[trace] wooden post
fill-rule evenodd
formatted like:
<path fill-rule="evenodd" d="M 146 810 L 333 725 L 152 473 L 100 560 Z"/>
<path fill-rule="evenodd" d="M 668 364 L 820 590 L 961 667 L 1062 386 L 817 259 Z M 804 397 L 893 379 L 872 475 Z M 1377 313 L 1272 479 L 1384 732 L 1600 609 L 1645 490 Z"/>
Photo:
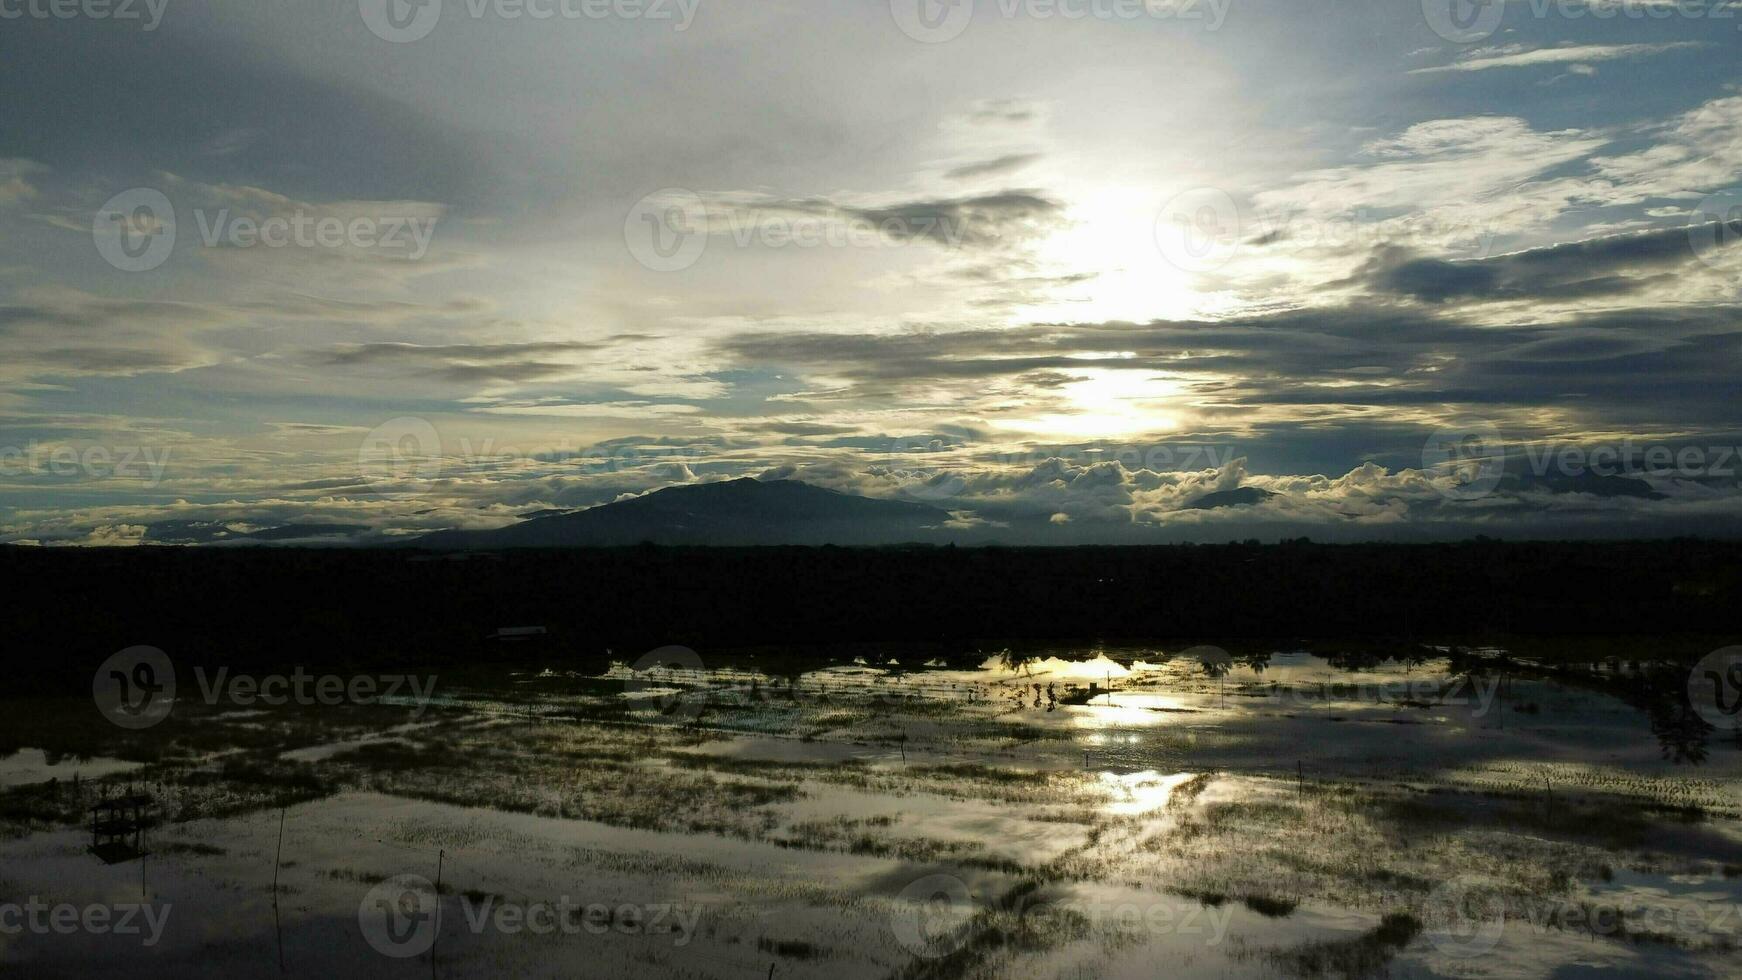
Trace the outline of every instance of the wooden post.
<path fill-rule="evenodd" d="M 1304 762 L 1297 760 L 1297 797 L 1304 802 Z"/>
<path fill-rule="evenodd" d="M 441 927 L 441 913 L 442 909 L 441 896 L 441 890 L 445 849 L 440 849 L 438 853 L 438 872 L 435 887 L 436 921 L 436 935 L 439 939 Z M 432 944 L 432 963 L 433 961 L 433 942 Z"/>
<path fill-rule="evenodd" d="M 281 819 L 275 858 L 272 891 L 273 889 L 273 901 L 275 908 L 278 902 L 278 892 L 279 870 L 281 861 L 285 822 L 286 808 L 281 806 Z"/>

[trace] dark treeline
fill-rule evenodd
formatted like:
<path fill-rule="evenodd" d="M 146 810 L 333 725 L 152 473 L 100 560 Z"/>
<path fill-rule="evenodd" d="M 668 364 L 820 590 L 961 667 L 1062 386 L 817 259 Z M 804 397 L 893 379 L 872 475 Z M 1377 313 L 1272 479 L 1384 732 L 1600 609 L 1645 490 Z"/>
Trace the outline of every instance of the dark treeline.
<path fill-rule="evenodd" d="M 492 659 L 598 660 L 608 647 L 629 659 L 658 645 L 681 644 L 706 652 L 754 646 L 821 649 L 856 644 L 926 644 L 946 652 L 1024 643 L 1193 641 L 1238 647 L 1242 640 L 1414 640 L 1478 644 L 1528 638 L 1592 648 L 1593 656 L 1628 655 L 1614 644 L 1634 644 L 1637 657 L 1698 656 L 1733 629 L 1742 598 L 1742 544 L 1679 540 L 1623 543 L 1506 543 L 1490 541 L 1432 545 L 1243 545 L 1049 549 L 839 548 L 695 549 L 650 547 L 449 556 L 411 551 L 181 548 L 81 549 L 0 548 L 8 611 L 3 643 L 9 676 L 40 684 L 88 686 L 93 668 L 112 652 L 135 644 L 163 648 L 180 667 L 379 669 Z M 498 627 L 543 626 L 550 637 L 533 645 L 487 641 Z"/>

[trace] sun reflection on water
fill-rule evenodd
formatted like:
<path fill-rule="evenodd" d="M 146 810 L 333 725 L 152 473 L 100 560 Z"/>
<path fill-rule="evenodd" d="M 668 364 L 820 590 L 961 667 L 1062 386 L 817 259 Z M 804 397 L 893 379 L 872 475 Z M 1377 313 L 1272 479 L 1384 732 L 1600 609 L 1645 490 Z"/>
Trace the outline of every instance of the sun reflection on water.
<path fill-rule="evenodd" d="M 1192 777 L 1193 773 L 1160 774 L 1155 769 L 1125 774 L 1107 772 L 1101 773 L 1101 783 L 1112 797 L 1112 802 L 1105 808 L 1108 813 L 1123 815 L 1140 815 L 1164 808 L 1175 789 Z"/>

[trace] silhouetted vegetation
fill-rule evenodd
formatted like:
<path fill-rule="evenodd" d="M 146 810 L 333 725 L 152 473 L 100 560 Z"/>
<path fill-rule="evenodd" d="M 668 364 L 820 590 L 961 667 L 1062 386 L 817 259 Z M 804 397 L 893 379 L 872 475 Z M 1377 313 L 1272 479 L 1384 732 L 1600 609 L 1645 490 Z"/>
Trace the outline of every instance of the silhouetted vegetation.
<path fill-rule="evenodd" d="M 1678 540 L 1652 543 L 1508 543 L 1492 541 L 1428 545 L 1255 545 L 1048 549 L 836 548 L 693 549 L 648 547 L 442 555 L 415 551 L 0 548 L 0 567 L 11 612 L 3 641 L 12 678 L 70 696 L 88 691 L 92 669 L 112 652 L 140 643 L 163 648 L 185 673 L 193 667 L 367 669 L 510 660 L 602 663 L 609 650 L 628 660 L 659 645 L 683 644 L 705 652 L 756 646 L 822 651 L 857 644 L 918 644 L 944 655 L 1045 642 L 1209 642 L 1229 648 L 1304 639 L 1409 640 L 1476 644 L 1526 639 L 1576 659 L 1696 657 L 1725 642 L 1742 589 L 1742 544 Z M 513 644 L 488 639 L 500 626 L 546 626 L 549 635 Z"/>

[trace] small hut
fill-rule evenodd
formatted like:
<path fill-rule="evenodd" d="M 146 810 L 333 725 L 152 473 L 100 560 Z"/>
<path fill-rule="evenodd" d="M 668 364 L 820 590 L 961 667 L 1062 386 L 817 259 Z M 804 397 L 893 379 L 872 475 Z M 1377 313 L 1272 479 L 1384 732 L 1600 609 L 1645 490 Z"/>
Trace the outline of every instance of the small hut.
<path fill-rule="evenodd" d="M 93 837 L 89 851 L 106 864 L 116 864 L 145 856 L 147 852 L 143 850 L 142 831 L 151 824 L 146 809 L 152 801 L 148 795 L 131 793 L 102 801 L 91 808 Z"/>

